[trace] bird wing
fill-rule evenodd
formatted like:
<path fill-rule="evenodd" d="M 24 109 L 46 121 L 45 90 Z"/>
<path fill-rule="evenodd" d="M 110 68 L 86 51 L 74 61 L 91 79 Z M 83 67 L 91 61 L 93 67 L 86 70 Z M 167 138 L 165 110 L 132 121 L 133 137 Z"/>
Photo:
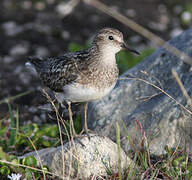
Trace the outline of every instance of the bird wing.
<path fill-rule="evenodd" d="M 56 92 L 61 92 L 63 91 L 63 87 L 68 84 L 75 81 L 76 80 L 78 76 L 77 73 L 76 64 L 78 63 L 77 59 L 73 58 L 73 56 L 71 53 L 67 53 L 66 55 L 60 56 L 56 58 L 49 58 L 45 61 L 42 62 L 41 67 L 39 71 L 39 75 L 44 84 L 51 89 Z"/>
<path fill-rule="evenodd" d="M 89 59 L 90 58 L 89 51 L 83 50 L 85 51 L 80 51 L 72 53 L 65 53 L 64 55 L 54 58 L 46 58 L 46 59 L 35 57 L 30 57 L 29 61 L 35 68 L 38 74 L 44 85 L 45 85 L 51 89 L 56 92 L 62 92 L 64 86 L 71 83 L 72 82 L 76 82 L 79 73 L 87 67 L 85 65 Z"/>

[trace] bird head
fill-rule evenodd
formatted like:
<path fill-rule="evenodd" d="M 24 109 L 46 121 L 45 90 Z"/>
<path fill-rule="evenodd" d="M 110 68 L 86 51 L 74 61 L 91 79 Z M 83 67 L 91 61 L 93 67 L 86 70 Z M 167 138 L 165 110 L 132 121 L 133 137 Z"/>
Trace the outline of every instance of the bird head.
<path fill-rule="evenodd" d="M 107 54 L 108 52 L 115 54 L 122 50 L 127 50 L 133 53 L 138 54 L 140 53 L 131 48 L 124 42 L 123 35 L 119 30 L 112 28 L 103 28 L 98 32 L 93 41 L 93 44 L 97 45 L 98 49 L 103 52 Z"/>

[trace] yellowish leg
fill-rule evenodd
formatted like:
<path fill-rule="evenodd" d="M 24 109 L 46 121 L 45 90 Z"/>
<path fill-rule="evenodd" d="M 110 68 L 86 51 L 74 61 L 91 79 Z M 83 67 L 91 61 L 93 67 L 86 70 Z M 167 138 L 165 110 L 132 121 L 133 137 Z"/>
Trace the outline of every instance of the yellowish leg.
<path fill-rule="evenodd" d="M 86 102 L 84 108 L 84 119 L 85 117 L 84 122 L 84 129 L 82 130 L 84 130 L 88 137 L 89 139 L 91 137 L 89 133 L 95 133 L 89 129 L 88 130 L 87 121 L 87 112 L 88 106 L 88 102 Z"/>
<path fill-rule="evenodd" d="M 86 133 L 87 134 L 88 134 L 88 130 L 89 132 L 87 125 L 87 112 L 88 106 L 88 102 L 86 102 L 84 106 L 84 130 Z"/>

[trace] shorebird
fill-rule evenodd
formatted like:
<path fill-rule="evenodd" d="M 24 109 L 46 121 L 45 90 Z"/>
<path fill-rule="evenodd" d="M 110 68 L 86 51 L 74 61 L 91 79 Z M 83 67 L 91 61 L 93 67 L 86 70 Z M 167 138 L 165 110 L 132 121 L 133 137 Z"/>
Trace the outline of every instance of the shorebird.
<path fill-rule="evenodd" d="M 116 29 L 110 28 L 103 28 L 96 34 L 94 38 L 90 48 L 86 50 L 79 51 L 66 53 L 61 56 L 53 58 L 47 58 L 31 57 L 27 64 L 33 67 L 38 73 L 40 78 L 44 85 L 48 87 L 55 92 L 56 97 L 59 103 L 67 102 L 69 107 L 71 106 L 71 102 L 85 102 L 84 113 L 84 126 L 83 131 L 89 136 L 90 131 L 87 126 L 87 112 L 88 102 L 100 99 L 109 93 L 114 87 L 117 81 L 119 72 L 116 62 L 115 54 L 124 49 L 134 53 L 139 54 L 137 51 L 129 47 L 124 41 L 122 32 Z M 74 136 L 78 136 L 75 131 L 73 123 L 73 120 L 70 119 L 70 124 L 72 129 L 72 133 Z"/>

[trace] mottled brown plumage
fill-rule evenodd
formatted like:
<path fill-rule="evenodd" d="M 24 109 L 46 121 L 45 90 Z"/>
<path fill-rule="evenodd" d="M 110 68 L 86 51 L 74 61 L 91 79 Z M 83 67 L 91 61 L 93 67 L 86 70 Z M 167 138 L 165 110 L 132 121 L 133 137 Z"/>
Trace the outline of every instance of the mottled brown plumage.
<path fill-rule="evenodd" d="M 40 78 L 44 84 L 52 90 L 56 92 L 56 96 L 59 102 L 65 100 L 69 102 L 86 102 L 99 99 L 106 95 L 112 90 L 116 83 L 118 76 L 118 70 L 116 62 L 115 55 L 118 52 L 122 49 L 126 49 L 132 52 L 137 53 L 137 51 L 129 48 L 124 42 L 122 33 L 116 29 L 110 28 L 104 28 L 98 32 L 95 37 L 91 46 L 88 50 L 80 51 L 72 53 L 67 53 L 61 56 L 54 58 L 49 58 L 45 59 L 39 58 L 34 57 L 30 58 L 30 62 L 35 68 L 38 73 Z M 85 118 L 85 124 L 84 128 L 87 133 L 88 131 Z"/>
<path fill-rule="evenodd" d="M 94 46 L 88 50 L 71 53 L 67 53 L 61 56 L 54 58 L 49 58 L 45 59 L 34 57 L 30 57 L 30 61 L 35 67 L 43 84 L 50 88 L 52 90 L 56 92 L 63 92 L 63 87 L 71 83 L 78 83 L 82 84 L 86 87 L 91 86 L 100 89 L 110 87 L 117 80 L 118 76 L 118 69 L 116 65 L 112 67 L 104 66 L 102 64 L 97 46 Z"/>

